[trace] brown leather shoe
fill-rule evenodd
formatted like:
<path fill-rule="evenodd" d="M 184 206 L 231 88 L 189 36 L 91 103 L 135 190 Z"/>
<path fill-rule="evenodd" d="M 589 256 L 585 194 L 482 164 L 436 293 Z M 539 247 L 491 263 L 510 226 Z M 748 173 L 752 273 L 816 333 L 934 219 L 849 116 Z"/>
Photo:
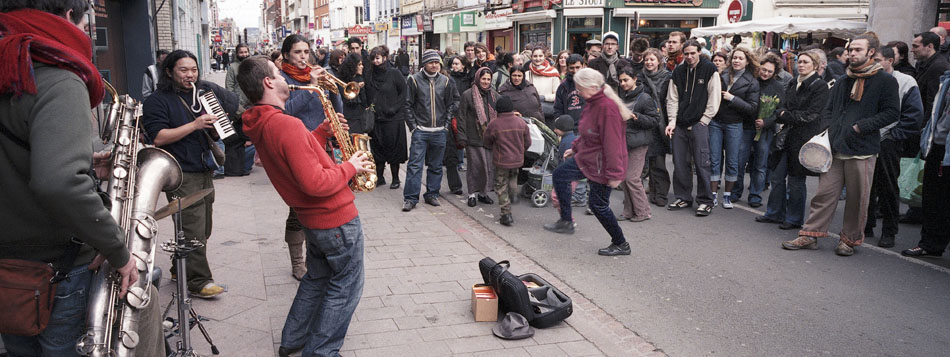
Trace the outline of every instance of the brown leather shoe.
<path fill-rule="evenodd" d="M 809 249 L 814 250 L 818 249 L 817 240 L 816 238 L 804 236 L 800 236 L 793 240 L 781 243 L 784 249 L 790 250 Z"/>
<path fill-rule="evenodd" d="M 839 241 L 839 243 L 835 249 L 834 251 L 837 255 L 842 256 L 850 256 L 854 254 L 854 250 L 853 247 L 849 246 L 842 241 Z"/>

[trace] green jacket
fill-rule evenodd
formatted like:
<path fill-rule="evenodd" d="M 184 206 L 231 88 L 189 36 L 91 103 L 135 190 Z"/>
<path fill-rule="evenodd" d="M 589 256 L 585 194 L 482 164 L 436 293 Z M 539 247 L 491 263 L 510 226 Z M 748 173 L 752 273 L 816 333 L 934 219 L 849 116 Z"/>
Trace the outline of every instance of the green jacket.
<path fill-rule="evenodd" d="M 37 95 L 24 94 L 20 99 L 8 95 L 0 96 L 0 122 L 10 130 L 14 136 L 29 143 L 29 150 L 18 145 L 5 136 L 0 135 L 0 224 L 3 228 L 0 238 L 0 258 L 14 258 L 52 262 L 60 259 L 72 236 L 86 243 L 76 261 L 75 266 L 89 263 L 95 255 L 94 248 L 103 254 L 113 266 L 122 267 L 128 262 L 129 254 L 117 225 L 94 190 L 93 179 L 87 174 L 91 168 L 93 149 L 92 145 L 93 123 L 86 86 L 77 75 L 67 70 L 35 63 L 34 74 L 37 90 Z"/>

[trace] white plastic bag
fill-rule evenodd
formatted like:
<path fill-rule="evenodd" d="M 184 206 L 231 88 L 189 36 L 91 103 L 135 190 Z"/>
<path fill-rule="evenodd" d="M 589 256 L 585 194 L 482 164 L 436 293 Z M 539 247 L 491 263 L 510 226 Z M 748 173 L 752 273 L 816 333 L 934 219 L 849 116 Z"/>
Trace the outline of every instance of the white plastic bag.
<path fill-rule="evenodd" d="M 830 169 L 833 158 L 827 129 L 821 133 L 815 136 L 802 146 L 799 153 L 799 162 L 804 168 L 817 173 L 825 173 Z"/>
<path fill-rule="evenodd" d="M 538 126 L 528 121 L 527 125 L 529 129 L 531 140 L 531 144 L 527 151 L 535 154 L 539 155 L 543 154 L 544 150 L 544 138 Z"/>

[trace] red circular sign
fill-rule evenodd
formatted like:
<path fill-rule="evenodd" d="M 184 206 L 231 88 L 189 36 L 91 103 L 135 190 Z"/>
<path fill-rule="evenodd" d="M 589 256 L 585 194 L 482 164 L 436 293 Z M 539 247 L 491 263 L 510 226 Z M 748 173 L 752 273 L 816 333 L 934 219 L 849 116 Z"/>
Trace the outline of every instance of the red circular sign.
<path fill-rule="evenodd" d="M 743 15 L 743 8 L 741 0 L 732 0 L 727 9 L 727 18 L 729 23 L 734 23 L 739 22 Z"/>

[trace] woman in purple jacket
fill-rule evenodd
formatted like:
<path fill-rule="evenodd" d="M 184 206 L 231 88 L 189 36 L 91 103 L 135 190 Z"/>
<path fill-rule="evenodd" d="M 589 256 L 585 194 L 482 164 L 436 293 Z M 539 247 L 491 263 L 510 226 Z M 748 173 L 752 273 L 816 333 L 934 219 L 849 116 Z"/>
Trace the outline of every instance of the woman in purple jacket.
<path fill-rule="evenodd" d="M 609 196 L 613 188 L 617 188 L 625 177 L 625 169 L 627 165 L 627 156 L 625 132 L 626 121 L 634 115 L 610 87 L 604 85 L 604 77 L 596 70 L 585 68 L 577 72 L 574 77 L 578 93 L 586 102 L 578 128 L 579 137 L 574 142 L 572 148 L 565 152 L 563 161 L 552 174 L 557 197 L 569 197 L 571 181 L 587 178 L 590 183 L 589 207 L 611 237 L 611 244 L 607 247 L 599 250 L 598 254 L 608 256 L 629 255 L 631 251 L 614 214 L 609 207 Z M 573 234 L 574 224 L 569 203 L 559 206 L 560 218 L 557 222 L 545 225 L 545 229 L 556 233 Z"/>

